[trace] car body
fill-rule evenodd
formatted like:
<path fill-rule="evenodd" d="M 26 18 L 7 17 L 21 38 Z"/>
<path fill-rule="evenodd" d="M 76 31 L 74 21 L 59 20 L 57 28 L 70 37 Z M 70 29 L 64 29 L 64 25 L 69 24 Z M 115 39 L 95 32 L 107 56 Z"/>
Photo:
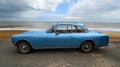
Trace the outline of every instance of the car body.
<path fill-rule="evenodd" d="M 107 34 L 103 34 L 99 32 L 94 31 L 90 31 L 86 28 L 84 24 L 80 23 L 56 23 L 52 25 L 51 28 L 46 31 L 46 30 L 31 31 L 20 33 L 22 34 L 17 34 L 12 36 L 12 43 L 13 45 L 11 46 L 17 46 L 19 42 L 23 41 L 28 43 L 31 48 L 34 49 L 47 49 L 62 48 L 80 48 L 83 43 L 87 41 L 92 42 L 93 46 L 95 47 L 108 46 L 109 40 L 109 36 Z M 92 50 L 88 51 L 89 52 Z M 26 53 L 28 53 L 27 51 Z"/>

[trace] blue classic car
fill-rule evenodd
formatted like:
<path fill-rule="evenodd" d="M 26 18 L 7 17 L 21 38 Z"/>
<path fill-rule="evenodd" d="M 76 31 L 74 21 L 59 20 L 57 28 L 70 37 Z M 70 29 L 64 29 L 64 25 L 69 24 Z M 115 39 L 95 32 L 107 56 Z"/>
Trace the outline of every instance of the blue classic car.
<path fill-rule="evenodd" d="M 28 53 L 33 49 L 46 49 L 63 48 L 81 48 L 79 49 L 83 52 L 90 52 L 92 51 L 94 47 L 107 46 L 109 42 L 109 36 L 105 34 L 99 33 L 101 32 L 90 31 L 86 28 L 84 24 L 80 23 L 55 23 L 57 24 L 53 24 L 50 29 L 46 30 L 31 31 L 20 33 L 22 34 L 17 34 L 12 36 L 12 39 L 13 47 L 17 46 L 15 47 L 17 47 L 17 51 L 24 54 L 27 53 Z"/>

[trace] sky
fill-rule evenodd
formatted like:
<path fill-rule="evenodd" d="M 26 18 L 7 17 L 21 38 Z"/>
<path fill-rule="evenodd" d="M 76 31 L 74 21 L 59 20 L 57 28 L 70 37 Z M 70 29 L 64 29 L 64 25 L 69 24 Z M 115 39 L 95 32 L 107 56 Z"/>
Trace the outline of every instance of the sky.
<path fill-rule="evenodd" d="M 0 0 L 0 21 L 68 21 L 73 22 L 71 21 L 78 22 L 110 22 L 120 22 L 120 0 Z"/>

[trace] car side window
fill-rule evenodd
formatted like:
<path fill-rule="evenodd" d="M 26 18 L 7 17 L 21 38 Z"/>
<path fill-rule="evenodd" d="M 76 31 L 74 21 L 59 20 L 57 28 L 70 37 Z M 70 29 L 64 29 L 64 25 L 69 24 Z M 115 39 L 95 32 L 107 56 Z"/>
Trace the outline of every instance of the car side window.
<path fill-rule="evenodd" d="M 84 32 L 83 28 L 79 26 L 75 25 L 72 27 L 73 34 L 74 33 L 80 33 Z"/>
<path fill-rule="evenodd" d="M 52 32 L 57 33 L 55 32 L 62 33 L 71 33 L 71 27 L 72 29 L 71 25 L 56 25 L 58 26 L 54 27 L 54 31 Z"/>

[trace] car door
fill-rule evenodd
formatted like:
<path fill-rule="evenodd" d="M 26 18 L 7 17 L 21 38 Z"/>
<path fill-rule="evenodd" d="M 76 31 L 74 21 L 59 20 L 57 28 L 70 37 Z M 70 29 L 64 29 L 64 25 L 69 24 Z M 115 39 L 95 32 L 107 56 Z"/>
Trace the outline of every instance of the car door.
<path fill-rule="evenodd" d="M 73 37 L 72 43 L 75 44 L 71 46 L 74 48 L 79 48 L 81 43 L 86 39 L 86 35 L 87 35 L 83 27 L 78 25 L 74 25 L 72 28 L 73 32 L 72 31 Z"/>
<path fill-rule="evenodd" d="M 47 33 L 45 41 L 45 44 L 46 48 L 71 48 L 72 42 L 71 44 L 72 40 L 72 36 L 73 36 L 70 30 L 67 29 L 70 28 L 71 25 L 58 25 L 54 27 L 54 31 L 53 32 Z"/>

